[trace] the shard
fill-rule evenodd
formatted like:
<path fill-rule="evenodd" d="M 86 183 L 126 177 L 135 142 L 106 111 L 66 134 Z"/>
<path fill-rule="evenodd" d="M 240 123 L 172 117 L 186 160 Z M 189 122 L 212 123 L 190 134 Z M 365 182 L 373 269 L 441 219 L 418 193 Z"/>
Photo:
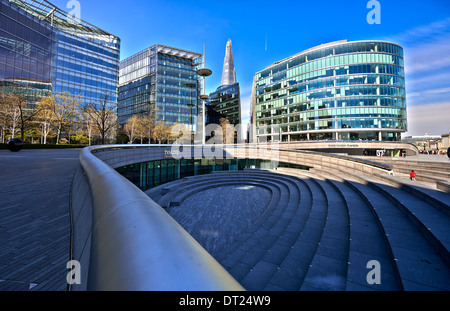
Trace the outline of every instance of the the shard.
<path fill-rule="evenodd" d="M 231 40 L 228 40 L 226 47 L 226 53 L 224 61 L 222 80 L 222 86 L 228 85 L 232 85 L 236 83 L 236 76 L 233 57 L 232 44 Z"/>

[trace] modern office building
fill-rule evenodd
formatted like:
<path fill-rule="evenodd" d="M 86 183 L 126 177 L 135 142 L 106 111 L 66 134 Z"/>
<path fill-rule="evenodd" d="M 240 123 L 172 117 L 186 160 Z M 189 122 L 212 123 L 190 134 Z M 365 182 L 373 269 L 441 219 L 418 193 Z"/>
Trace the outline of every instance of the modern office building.
<path fill-rule="evenodd" d="M 236 76 L 233 55 L 231 39 L 227 43 L 222 76 L 222 84 L 214 92 L 209 95 L 209 98 L 206 104 L 206 125 L 211 124 L 216 124 L 220 125 L 222 119 L 226 119 L 232 125 L 236 128 L 236 126 L 241 126 L 241 113 L 240 90 L 239 84 L 236 80 Z M 235 135 L 242 131 L 239 128 Z M 210 138 L 208 134 L 207 139 Z"/>
<path fill-rule="evenodd" d="M 137 114 L 155 114 L 156 119 L 173 124 L 177 122 L 191 125 L 195 129 L 199 101 L 198 96 L 202 88 L 197 72 L 203 61 L 203 54 L 157 44 L 122 61 L 120 65 L 119 85 L 118 118 L 120 124 L 125 124 L 130 117 Z"/>
<path fill-rule="evenodd" d="M 16 85 L 23 88 L 56 92 L 69 92 L 73 95 L 81 95 L 84 103 L 100 102 L 107 98 L 107 102 L 115 105 L 117 100 L 117 92 L 120 55 L 120 39 L 113 35 L 89 23 L 79 19 L 75 19 L 46 0 L 0 0 L 0 83 L 8 85 Z"/>
<path fill-rule="evenodd" d="M 402 133 L 407 132 L 407 123 L 403 48 L 393 43 L 378 41 L 359 41 L 351 42 L 344 40 L 318 46 L 277 62 L 255 74 L 250 117 L 252 125 L 251 132 L 252 141 L 271 141 L 274 135 L 282 141 L 321 140 L 365 140 L 400 141 Z"/>

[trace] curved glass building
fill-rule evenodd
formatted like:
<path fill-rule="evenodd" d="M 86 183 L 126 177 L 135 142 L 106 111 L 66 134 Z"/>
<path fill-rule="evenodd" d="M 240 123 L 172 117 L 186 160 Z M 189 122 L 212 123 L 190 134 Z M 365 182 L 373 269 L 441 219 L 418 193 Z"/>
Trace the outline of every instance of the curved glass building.
<path fill-rule="evenodd" d="M 255 74 L 250 117 L 250 122 L 253 126 L 251 137 L 254 142 L 271 141 L 275 134 L 282 141 L 323 140 L 368 140 L 397 141 L 401 140 L 401 133 L 407 132 L 406 98 L 403 48 L 393 43 L 378 41 L 359 41 L 351 42 L 344 40 L 317 46 L 276 63 Z"/>

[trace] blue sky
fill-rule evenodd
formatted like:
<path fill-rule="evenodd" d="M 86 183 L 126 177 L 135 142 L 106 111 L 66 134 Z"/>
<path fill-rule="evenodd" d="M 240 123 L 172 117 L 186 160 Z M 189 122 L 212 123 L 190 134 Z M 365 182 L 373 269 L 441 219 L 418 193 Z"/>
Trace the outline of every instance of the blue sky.
<path fill-rule="evenodd" d="M 228 39 L 232 39 L 237 78 L 241 86 L 242 110 L 245 123 L 248 119 L 252 82 L 254 74 L 275 62 L 320 44 L 340 40 L 388 40 L 404 46 L 405 52 L 409 131 L 407 135 L 441 134 L 450 132 L 450 0 L 429 0 L 425 1 L 411 0 L 379 0 L 381 7 L 381 24 L 368 25 L 366 17 L 370 10 L 366 8 L 368 0 L 299 1 L 233 0 L 224 1 L 210 0 L 160 1 L 146 0 L 79 0 L 81 7 L 81 18 L 121 38 L 122 46 L 120 58 L 124 59 L 152 45 L 157 43 L 202 53 L 205 46 L 207 67 L 213 71 L 213 75 L 206 81 L 207 94 L 220 85 L 226 43 Z M 67 0 L 49 0 L 66 11 Z"/>

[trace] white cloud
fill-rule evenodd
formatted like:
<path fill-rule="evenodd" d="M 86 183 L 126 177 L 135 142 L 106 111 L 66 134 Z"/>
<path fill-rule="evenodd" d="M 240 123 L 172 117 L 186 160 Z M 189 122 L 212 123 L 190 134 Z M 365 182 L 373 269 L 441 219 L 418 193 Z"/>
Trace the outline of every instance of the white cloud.
<path fill-rule="evenodd" d="M 450 132 L 450 100 L 445 102 L 429 103 L 424 105 L 408 107 L 408 132 L 404 135 L 415 136 L 419 136 L 427 133 L 430 135 L 439 135 Z"/>
<path fill-rule="evenodd" d="M 417 44 L 410 46 L 405 46 L 405 70 L 407 75 L 421 73 L 431 71 L 437 71 L 440 69 L 450 67 L 450 33 L 439 37 L 431 41 Z"/>
<path fill-rule="evenodd" d="M 418 39 L 425 39 L 444 34 L 447 34 L 450 28 L 450 17 L 443 20 L 437 21 L 427 25 L 422 25 L 408 30 L 402 33 L 393 36 L 388 39 L 398 41 L 404 44 L 412 43 L 416 43 Z"/>
<path fill-rule="evenodd" d="M 444 88 L 432 89 L 416 92 L 412 93 L 408 93 L 407 97 L 416 97 L 421 96 L 434 95 L 444 93 L 449 93 L 450 91 L 450 87 L 446 87 Z"/>

